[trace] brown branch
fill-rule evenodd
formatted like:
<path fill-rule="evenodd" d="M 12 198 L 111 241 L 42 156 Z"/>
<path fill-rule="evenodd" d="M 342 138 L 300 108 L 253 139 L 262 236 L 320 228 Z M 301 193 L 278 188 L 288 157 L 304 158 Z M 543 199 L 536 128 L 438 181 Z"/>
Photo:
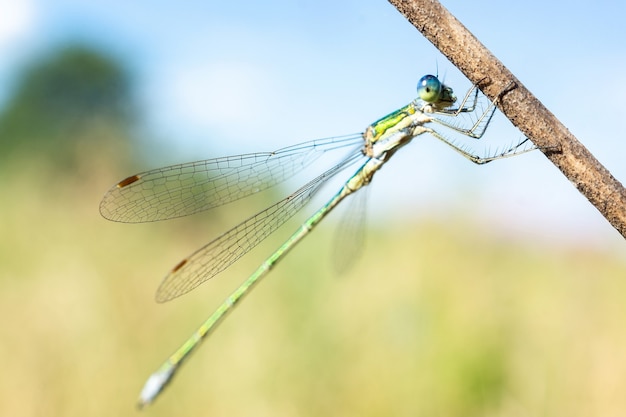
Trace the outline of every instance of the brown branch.
<path fill-rule="evenodd" d="M 530 93 L 519 80 L 446 9 L 437 0 L 388 0 L 473 83 L 477 85 L 491 101 L 513 81 L 515 88 L 503 95 L 498 103 L 498 107 L 507 118 L 538 146 L 542 151 L 621 234 L 626 238 L 626 190 L 610 173 L 560 122 L 539 100 Z"/>

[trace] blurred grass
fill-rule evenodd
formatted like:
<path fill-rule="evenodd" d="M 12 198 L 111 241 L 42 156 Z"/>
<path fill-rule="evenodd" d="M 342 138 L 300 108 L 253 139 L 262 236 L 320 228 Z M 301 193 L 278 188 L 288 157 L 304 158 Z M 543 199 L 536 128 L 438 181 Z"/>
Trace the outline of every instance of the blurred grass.
<path fill-rule="evenodd" d="M 618 416 L 626 409 L 626 266 L 623 247 L 606 253 L 582 246 L 555 247 L 489 233 L 461 216 L 451 223 L 372 224 L 363 258 L 344 276 L 334 274 L 330 257 L 333 227 L 324 224 L 288 256 L 189 361 L 146 415 L 310 416 L 524 416 L 529 415 Z M 275 247 L 276 239 L 221 276 L 179 300 L 159 306 L 152 299 L 161 276 L 180 259 L 244 216 L 230 211 L 149 225 L 121 225 L 103 221 L 97 210 L 103 191 L 130 172 L 118 172 L 103 162 L 115 157 L 104 152 L 93 153 L 75 176 L 56 180 L 39 161 L 15 161 L 15 170 L 5 170 L 0 179 L 4 196 L 0 224 L 0 355 L 4 359 L 0 380 L 0 416 L 103 416 L 135 414 L 135 399 L 146 377 L 177 347 L 237 284 Z M 222 225 L 208 224 L 217 215 Z"/>

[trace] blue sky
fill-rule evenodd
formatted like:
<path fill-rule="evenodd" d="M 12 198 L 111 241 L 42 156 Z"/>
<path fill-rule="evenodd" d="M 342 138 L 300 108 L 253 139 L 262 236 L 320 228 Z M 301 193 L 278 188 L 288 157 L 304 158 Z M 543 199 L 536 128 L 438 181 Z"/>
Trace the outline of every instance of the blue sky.
<path fill-rule="evenodd" d="M 219 2 L 203 1 L 188 2 L 96 0 L 0 0 L 0 101 L 10 94 L 11 80 L 22 62 L 35 52 L 70 40 L 94 43 L 127 60 L 138 81 L 155 147 L 170 150 L 168 159 L 154 162 L 164 164 L 258 150 L 269 150 L 310 139 L 362 131 L 366 125 L 415 98 L 415 84 L 422 74 L 439 72 L 460 95 L 470 83 L 385 0 L 303 0 Z M 619 180 L 626 181 L 626 134 L 620 130 L 626 92 L 626 29 L 624 23 L 626 7 L 622 1 L 513 2 L 477 0 L 470 2 L 443 2 L 592 152 Z M 377 178 L 371 191 L 369 220 L 388 213 L 389 218 L 467 215 L 500 230 L 542 240 L 578 239 L 604 246 L 623 244 L 623 239 L 539 152 L 477 168 L 432 139 L 424 138 L 403 151 Z M 521 134 L 503 119 L 486 135 L 517 139 Z"/>

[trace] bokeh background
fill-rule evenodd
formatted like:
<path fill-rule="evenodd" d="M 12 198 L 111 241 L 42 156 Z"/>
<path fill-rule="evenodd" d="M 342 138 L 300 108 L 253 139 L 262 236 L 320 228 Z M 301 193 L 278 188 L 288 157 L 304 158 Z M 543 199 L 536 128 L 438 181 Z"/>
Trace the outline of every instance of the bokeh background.
<path fill-rule="evenodd" d="M 164 273 L 190 252 L 296 186 L 293 182 L 234 207 L 167 222 L 139 225 L 111 224 L 100 217 L 97 206 L 104 192 L 122 178 L 145 169 L 190 160 L 279 148 L 299 141 L 360 131 L 368 124 L 414 98 L 416 81 L 425 73 L 437 73 L 461 95 L 470 83 L 385 1 L 170 2 L 0 0 L 0 278 L 0 416 L 102 416 L 135 414 L 134 403 L 144 380 L 285 237 L 334 190 L 330 187 L 300 216 L 224 274 L 179 300 L 158 306 L 152 295 Z M 342 216 L 334 214 L 290 254 L 197 352 L 147 414 L 156 415 L 287 415 L 528 416 L 533 415 L 620 416 L 626 408 L 626 266 L 624 240 L 539 152 L 477 168 L 433 139 L 419 138 L 378 175 L 369 190 L 364 252 L 346 274 L 333 271 L 334 231 Z M 626 178 L 626 147 L 621 123 L 626 86 L 625 11 L 622 2 L 524 2 L 516 4 L 479 0 L 472 2 L 443 2 L 620 180 Z M 522 135 L 500 115 L 484 140 L 516 141 Z"/>

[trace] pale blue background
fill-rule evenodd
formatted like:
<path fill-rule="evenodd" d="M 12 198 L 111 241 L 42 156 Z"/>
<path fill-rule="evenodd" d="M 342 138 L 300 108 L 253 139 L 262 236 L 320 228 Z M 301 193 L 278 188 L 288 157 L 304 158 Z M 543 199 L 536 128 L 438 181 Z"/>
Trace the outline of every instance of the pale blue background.
<path fill-rule="evenodd" d="M 97 0 L 0 0 L 0 102 L 5 102 L 20 64 L 35 52 L 74 39 L 98 44 L 127 60 L 138 81 L 140 97 L 145 104 L 154 148 L 169 151 L 168 159 L 154 162 L 164 164 L 258 150 L 269 150 L 304 140 L 361 131 L 366 125 L 414 98 L 416 81 L 421 75 L 438 71 L 461 94 L 470 83 L 385 0 L 247 1 L 194 1 L 184 2 Z M 620 181 L 626 179 L 626 136 L 623 129 L 626 88 L 626 8 L 621 1 L 508 2 L 481 0 L 472 2 L 446 1 L 442 3 L 462 22 L 577 136 Z M 539 152 L 477 168 L 432 139 L 414 142 L 378 175 L 371 190 L 369 222 L 381 223 L 374 217 L 388 214 L 393 221 L 465 215 L 506 235 L 528 238 L 529 242 L 585 242 L 602 248 L 623 246 L 623 239 Z M 504 120 L 488 133 L 515 141 L 521 134 Z"/>

